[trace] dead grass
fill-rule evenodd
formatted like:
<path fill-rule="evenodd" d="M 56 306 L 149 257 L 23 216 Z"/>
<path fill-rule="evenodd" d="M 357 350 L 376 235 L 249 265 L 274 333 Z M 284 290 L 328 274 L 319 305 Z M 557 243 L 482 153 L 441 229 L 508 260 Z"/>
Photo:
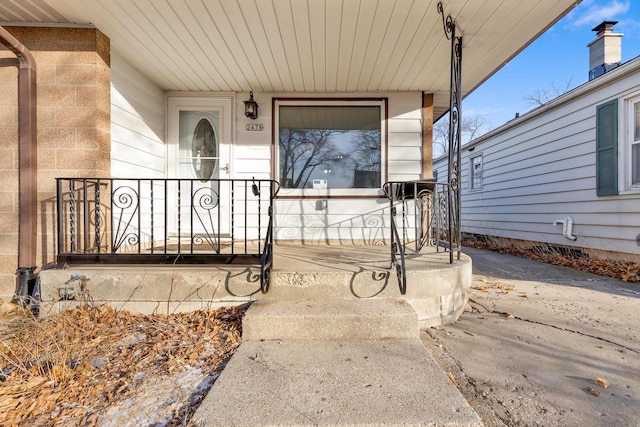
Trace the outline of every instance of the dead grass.
<path fill-rule="evenodd" d="M 217 310 L 168 315 L 143 315 L 114 309 L 107 305 L 97 306 L 86 304 L 77 309 L 42 319 L 35 318 L 31 313 L 11 304 L 2 304 L 0 315 L 0 426 L 48 426 L 52 425 L 81 426 L 99 425 L 102 417 L 119 402 L 141 392 L 145 376 L 171 376 L 192 368 L 201 369 L 204 376 L 212 376 L 219 372 L 240 343 L 243 308 L 234 307 Z M 189 425 L 190 407 L 198 403 L 193 401 L 193 396 L 187 395 L 182 403 L 172 405 L 172 413 L 165 425 Z"/>
<path fill-rule="evenodd" d="M 501 253 L 505 253 L 552 264 L 565 266 L 599 275 L 618 279 L 627 282 L 640 282 L 640 265 L 639 263 L 601 258 L 594 258 L 584 255 L 580 256 L 566 251 L 562 251 L 547 245 L 519 245 L 512 243 L 505 243 L 498 240 L 491 241 L 483 240 L 468 239 L 463 241 L 463 246 L 490 249 Z"/>

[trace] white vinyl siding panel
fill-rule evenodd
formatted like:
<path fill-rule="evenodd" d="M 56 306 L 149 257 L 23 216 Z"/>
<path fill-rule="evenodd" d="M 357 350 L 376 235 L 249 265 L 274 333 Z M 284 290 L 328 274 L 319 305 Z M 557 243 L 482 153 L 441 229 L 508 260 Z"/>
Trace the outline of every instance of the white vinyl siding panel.
<path fill-rule="evenodd" d="M 274 42 L 280 44 L 280 38 L 284 52 L 293 83 L 293 91 L 305 91 L 304 85 L 305 83 L 302 70 L 300 52 L 297 41 L 296 27 L 292 13 L 292 6 L 289 2 L 275 1 L 273 5 L 274 12 L 277 23 L 277 27 L 281 33 L 289 34 L 292 36 L 285 38 L 281 38 L 274 34 Z"/>
<path fill-rule="evenodd" d="M 400 37 L 403 35 L 408 38 L 412 35 L 402 31 L 405 28 L 407 28 L 411 3 L 407 2 L 398 2 L 395 6 L 387 27 L 381 32 L 384 36 L 382 40 L 375 67 L 372 69 L 371 80 L 367 83 L 367 87 L 371 90 L 381 90 L 380 82 L 385 72 L 390 65 L 390 60 L 399 53 L 398 50 L 402 50 L 402 46 L 406 46 L 406 42 L 401 44 Z M 416 23 L 412 22 L 412 27 L 416 28 L 419 23 L 419 19 Z"/>
<path fill-rule="evenodd" d="M 280 75 L 274 56 L 273 56 L 268 42 L 267 33 L 263 25 L 247 25 L 249 33 L 255 44 L 255 48 L 248 51 L 255 51 L 255 58 L 259 58 L 261 64 L 264 70 L 264 75 L 269 84 L 262 87 L 263 90 L 273 90 L 274 87 L 283 87 L 283 81 Z M 246 22 L 261 22 L 258 8 L 249 2 L 240 2 L 239 5 L 241 10 L 242 16 Z"/>
<path fill-rule="evenodd" d="M 594 81 L 553 101 L 539 111 L 534 111 L 474 142 L 472 153 L 465 146 L 462 153 L 462 232 L 527 240 L 607 251 L 640 254 L 635 238 L 640 232 L 640 193 L 631 193 L 599 198 L 596 194 L 596 107 L 613 99 L 624 98 L 640 86 L 639 72 L 630 72 L 618 78 L 608 77 L 610 81 Z M 469 158 L 480 151 L 483 155 L 484 171 L 482 190 L 470 192 L 468 188 L 469 172 Z M 574 241 L 562 237 L 562 225 L 553 226 L 553 221 L 569 216 L 573 222 L 573 234 L 579 238 Z M 434 164 L 440 181 L 446 181 L 447 158 L 442 158 Z M 619 126 L 624 126 L 624 121 L 619 118 Z"/>
<path fill-rule="evenodd" d="M 276 200 L 275 239 L 280 240 L 292 240 L 310 242 L 323 242 L 329 240 L 340 241 L 346 244 L 358 243 L 377 244 L 388 242 L 388 222 L 389 216 L 388 203 L 382 200 L 370 199 L 364 199 L 356 201 L 341 199 L 326 199 L 326 209 L 317 209 L 317 200 L 313 199 L 287 200 Z"/>
<path fill-rule="evenodd" d="M 274 7 L 271 2 L 258 1 L 255 4 L 259 12 L 260 25 L 262 25 L 265 31 L 270 53 L 274 59 L 282 85 L 279 89 L 289 91 L 294 91 L 294 83 L 290 69 L 287 63 L 287 58 L 282 38 L 280 36 L 280 29 L 278 19 L 275 12 Z M 275 32 L 273 29 L 279 29 Z"/>
<path fill-rule="evenodd" d="M 152 177 L 157 178 L 165 176 L 165 147 L 164 143 L 165 123 L 165 102 L 163 92 L 133 68 L 117 54 L 112 53 L 111 58 L 111 173 L 113 177 Z"/>
<path fill-rule="evenodd" d="M 388 181 L 404 181 L 420 179 L 422 171 L 422 138 L 421 93 L 417 92 L 389 93 L 388 134 Z"/>
<path fill-rule="evenodd" d="M 322 17 L 333 16 L 337 18 L 335 22 L 325 21 L 324 37 L 326 42 L 324 51 L 326 56 L 321 63 L 324 67 L 322 74 L 324 74 L 324 88 L 328 91 L 337 91 L 338 68 L 339 64 L 338 56 L 340 47 L 342 24 L 343 20 L 341 14 L 342 5 L 340 0 L 326 0 L 326 10 Z M 330 51 L 333 54 L 327 55 Z"/>
<path fill-rule="evenodd" d="M 231 178 L 242 179 L 273 179 L 272 172 L 272 145 L 271 106 L 272 98 L 270 94 L 258 93 L 253 96 L 259 107 L 258 111 L 259 115 L 256 120 L 248 119 L 244 114 L 244 101 L 249 99 L 249 93 L 238 93 L 236 97 L 235 114 L 235 129 L 236 133 L 234 143 L 231 149 Z M 263 131 L 246 131 L 246 124 L 263 124 Z"/>
<path fill-rule="evenodd" d="M 173 33 L 179 40 L 178 42 L 181 47 L 181 52 L 199 60 L 191 71 L 200 74 L 207 73 L 211 78 L 219 82 L 220 90 L 228 90 L 238 83 L 232 78 L 227 77 L 231 74 L 228 67 L 231 66 L 230 62 L 224 62 L 220 60 L 219 44 L 211 41 L 210 36 L 211 32 L 215 30 L 210 27 L 204 32 L 200 23 L 205 21 L 207 14 L 195 4 L 184 7 L 177 7 L 171 8 L 163 2 L 156 2 L 156 6 L 165 14 L 175 13 L 178 19 L 176 23 L 172 26 Z M 189 43 L 188 40 L 198 39 L 201 43 Z M 181 59 L 185 60 L 184 55 Z"/>
<path fill-rule="evenodd" d="M 357 26 L 355 31 L 353 51 L 350 60 L 350 71 L 348 75 L 345 89 L 349 91 L 356 91 L 360 86 L 360 77 L 362 73 L 364 61 L 366 57 L 366 49 L 362 46 L 366 46 L 372 31 L 372 25 L 376 15 L 377 8 L 373 4 L 368 7 L 364 7 L 360 3 L 359 12 L 357 19 Z"/>
<path fill-rule="evenodd" d="M 414 2 L 411 7 L 405 20 L 402 24 L 404 26 L 418 29 L 416 33 L 411 34 L 404 32 L 400 34 L 392 50 L 386 60 L 387 62 L 383 71 L 381 71 L 378 85 L 378 89 L 386 88 L 397 89 L 399 84 L 393 82 L 402 70 L 402 63 L 408 59 L 413 57 L 417 44 L 416 42 L 423 43 L 426 38 L 421 35 L 429 33 L 428 27 L 424 27 L 430 16 L 429 11 L 432 6 L 429 2 Z"/>

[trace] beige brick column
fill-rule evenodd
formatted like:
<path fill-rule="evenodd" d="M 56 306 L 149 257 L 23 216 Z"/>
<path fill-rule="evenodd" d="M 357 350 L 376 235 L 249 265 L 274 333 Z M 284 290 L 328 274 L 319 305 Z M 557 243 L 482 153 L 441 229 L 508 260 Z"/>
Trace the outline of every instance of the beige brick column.
<path fill-rule="evenodd" d="M 39 268 L 55 260 L 55 177 L 104 177 L 110 174 L 110 46 L 108 38 L 95 29 L 67 28 L 7 27 L 8 31 L 29 49 L 36 59 L 37 69 L 38 182 L 39 228 L 38 242 Z M 0 71 L 0 298 L 6 299 L 14 291 L 17 262 L 18 222 L 18 141 L 17 70 L 13 67 L 2 67 Z M 0 57 L 12 57 L 12 53 L 0 49 Z"/>

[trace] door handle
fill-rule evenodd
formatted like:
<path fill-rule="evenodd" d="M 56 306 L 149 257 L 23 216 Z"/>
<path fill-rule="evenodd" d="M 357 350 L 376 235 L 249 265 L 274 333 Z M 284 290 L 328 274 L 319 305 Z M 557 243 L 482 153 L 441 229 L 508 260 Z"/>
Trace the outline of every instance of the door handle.
<path fill-rule="evenodd" d="M 230 173 L 230 167 L 229 163 L 225 163 L 227 164 L 223 167 L 220 167 L 220 170 L 224 170 L 225 171 L 228 173 Z"/>

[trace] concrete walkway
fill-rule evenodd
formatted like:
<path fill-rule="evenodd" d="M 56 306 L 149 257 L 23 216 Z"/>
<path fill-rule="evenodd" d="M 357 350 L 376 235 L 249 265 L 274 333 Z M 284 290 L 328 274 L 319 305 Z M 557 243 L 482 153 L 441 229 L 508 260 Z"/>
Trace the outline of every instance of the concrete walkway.
<path fill-rule="evenodd" d="M 485 250 L 467 248 L 463 251 L 472 257 L 474 278 L 469 300 L 474 311 L 464 313 L 456 323 L 423 332 L 423 341 L 444 370 L 452 373 L 464 395 L 488 426 L 640 426 L 640 284 L 623 282 L 564 267 L 556 266 Z M 609 384 L 606 388 L 596 383 L 597 377 Z"/>
<path fill-rule="evenodd" d="M 474 276 L 469 308 L 455 324 L 423 330 L 420 336 L 427 351 L 415 340 L 301 340 L 246 341 L 242 344 L 196 414 L 195 419 L 205 425 L 473 425 L 502 426 L 640 426 L 640 286 L 579 271 L 479 249 L 464 249 L 473 260 Z M 457 389 L 452 386 L 449 376 L 455 380 Z"/>
<path fill-rule="evenodd" d="M 480 419 L 420 342 L 417 315 L 406 301 L 390 299 L 356 299 L 257 301 L 249 308 L 243 320 L 243 342 L 192 418 L 199 426 L 227 426 L 232 425 L 255 426 L 322 426 L 435 425 L 464 426 L 481 425 Z"/>
<path fill-rule="evenodd" d="M 450 381 L 418 339 L 408 340 L 342 340 L 266 341 L 249 341 L 243 342 L 196 412 L 193 421 L 202 426 L 398 426 L 477 426 L 482 425 L 477 415 Z"/>

